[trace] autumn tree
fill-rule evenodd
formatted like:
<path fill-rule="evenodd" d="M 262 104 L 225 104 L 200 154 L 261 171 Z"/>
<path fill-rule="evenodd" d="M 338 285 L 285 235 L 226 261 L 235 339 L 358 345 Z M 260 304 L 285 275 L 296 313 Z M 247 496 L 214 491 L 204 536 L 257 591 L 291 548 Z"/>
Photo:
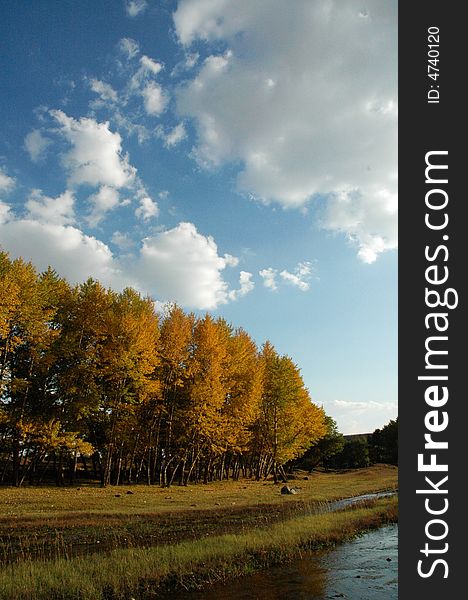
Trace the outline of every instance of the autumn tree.
<path fill-rule="evenodd" d="M 263 347 L 262 355 L 264 363 L 264 378 L 260 417 L 258 425 L 259 450 L 267 464 L 260 465 L 266 473 L 272 472 L 276 483 L 279 472 L 284 478 L 283 464 L 300 455 L 314 442 L 320 439 L 326 432 L 325 414 L 323 409 L 312 403 L 297 366 L 288 356 L 279 356 L 271 344 L 267 342 Z"/>
<path fill-rule="evenodd" d="M 78 459 L 86 477 L 100 479 L 102 485 L 143 481 L 169 486 L 176 477 L 181 484 L 250 474 L 284 476 L 283 465 L 301 454 L 330 430 L 322 410 L 312 403 L 297 366 L 288 356 L 280 356 L 269 342 L 260 351 L 246 331 L 234 328 L 223 319 L 208 315 L 197 317 L 172 304 L 159 320 L 153 301 L 130 288 L 118 293 L 91 279 L 72 287 L 51 268 L 40 275 L 31 264 L 0 253 L 0 468 L 2 481 L 37 483 L 53 475 L 57 483 L 73 482 L 78 472 Z M 87 461 L 91 454 L 92 472 Z"/>
<path fill-rule="evenodd" d="M 226 446 L 229 451 L 227 469 L 227 475 L 232 461 L 233 476 L 237 478 L 241 467 L 245 467 L 242 457 L 249 451 L 253 439 L 255 423 L 259 417 L 261 400 L 263 389 L 264 364 L 252 339 L 244 330 L 239 329 L 227 335 L 227 355 L 225 365 L 225 374 L 226 394 L 222 410 L 227 425 L 226 430 Z M 223 461 L 221 475 L 224 465 Z"/>
<path fill-rule="evenodd" d="M 104 474 L 103 481 L 104 485 L 110 483 L 113 456 L 120 450 L 119 466 L 121 461 L 124 444 L 123 434 L 135 428 L 135 410 L 137 406 L 150 401 L 159 395 L 160 387 L 159 382 L 154 376 L 158 361 L 157 347 L 159 336 L 158 320 L 152 302 L 149 298 L 143 298 L 134 290 L 127 288 L 121 294 L 110 293 L 111 299 L 109 310 L 105 313 L 104 334 L 99 359 L 99 375 L 102 393 L 101 399 L 103 411 L 106 415 L 106 440 Z M 119 477 L 120 465 L 115 476 Z"/>
<path fill-rule="evenodd" d="M 207 315 L 197 321 L 194 328 L 194 349 L 190 367 L 191 375 L 188 401 L 184 414 L 186 420 L 185 425 L 186 452 L 190 454 L 189 469 L 187 475 L 187 480 L 200 457 L 206 458 L 204 479 L 206 479 L 210 468 L 210 464 L 214 457 L 226 451 L 227 446 L 225 433 L 226 419 L 223 413 L 223 407 L 226 394 L 226 385 L 224 375 L 224 369 L 227 359 L 227 343 L 224 329 L 216 323 L 211 316 Z"/>
<path fill-rule="evenodd" d="M 195 319 L 193 314 L 185 314 L 183 310 L 176 305 L 171 305 L 162 321 L 159 349 L 160 355 L 159 377 L 161 384 L 161 405 L 154 407 L 151 417 L 151 424 L 150 431 L 156 431 L 155 445 L 159 453 L 160 475 L 159 479 L 162 486 L 170 484 L 176 473 L 177 461 L 180 461 L 180 473 L 182 478 L 187 455 L 186 448 L 182 452 L 178 445 L 185 433 L 185 422 L 184 411 L 188 401 L 187 393 L 194 363 L 192 359 L 194 347 L 194 327 Z"/>
<path fill-rule="evenodd" d="M 34 393 L 34 385 L 37 373 L 43 369 L 49 349 L 58 332 L 51 326 L 57 308 L 48 296 L 50 282 L 48 277 L 39 278 L 31 263 L 25 263 L 21 258 L 11 261 L 5 253 L 0 254 L 0 350 L 1 354 L 0 375 L 2 398 L 8 416 L 7 425 L 11 432 L 11 443 L 13 483 L 19 486 L 20 478 L 21 461 L 24 456 L 24 435 L 32 419 L 38 416 L 36 404 L 37 397 Z"/>

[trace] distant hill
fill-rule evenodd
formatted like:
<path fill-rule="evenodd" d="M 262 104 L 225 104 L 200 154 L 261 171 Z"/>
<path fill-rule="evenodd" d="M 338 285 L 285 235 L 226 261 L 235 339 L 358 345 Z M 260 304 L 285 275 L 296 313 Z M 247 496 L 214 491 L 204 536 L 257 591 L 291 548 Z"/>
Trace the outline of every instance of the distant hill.
<path fill-rule="evenodd" d="M 346 440 L 353 441 L 360 439 L 364 439 L 364 440 L 368 441 L 370 436 L 372 435 L 372 432 L 368 433 L 354 434 L 345 435 L 343 436 Z"/>

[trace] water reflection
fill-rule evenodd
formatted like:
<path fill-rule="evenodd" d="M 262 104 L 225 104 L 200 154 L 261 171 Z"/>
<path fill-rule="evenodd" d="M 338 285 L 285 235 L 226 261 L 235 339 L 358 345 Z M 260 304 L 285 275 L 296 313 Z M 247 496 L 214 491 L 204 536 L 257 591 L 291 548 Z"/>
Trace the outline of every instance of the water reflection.
<path fill-rule="evenodd" d="M 226 584 L 216 585 L 199 592 L 187 592 L 171 595 L 174 600 L 325 600 L 337 598 L 343 598 L 347 600 L 397 600 L 397 525 L 390 525 L 371 532 L 351 542 L 345 543 L 331 551 L 310 555 L 289 565 L 282 565 Z"/>

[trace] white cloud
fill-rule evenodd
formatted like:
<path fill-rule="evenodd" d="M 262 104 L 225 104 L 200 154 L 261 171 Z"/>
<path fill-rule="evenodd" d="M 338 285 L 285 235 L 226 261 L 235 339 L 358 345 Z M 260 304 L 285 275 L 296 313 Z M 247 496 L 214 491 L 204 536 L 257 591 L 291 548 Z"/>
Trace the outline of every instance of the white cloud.
<path fill-rule="evenodd" d="M 324 217 L 322 222 L 323 226 L 330 230 L 345 233 L 359 248 L 358 255 L 364 263 L 373 263 L 380 252 L 397 248 L 397 198 L 396 193 L 391 193 L 387 190 L 374 188 L 371 195 L 363 195 L 356 191 L 344 192 L 331 195 L 328 200 Z"/>
<path fill-rule="evenodd" d="M 68 190 L 63 193 L 56 198 L 51 198 L 43 195 L 40 190 L 33 190 L 32 194 L 25 204 L 28 214 L 28 218 L 34 220 L 44 223 L 59 225 L 66 225 L 73 224 L 75 220 L 74 205 L 74 197 L 72 192 Z"/>
<path fill-rule="evenodd" d="M 213 42 L 214 53 L 222 43 L 223 53 L 208 56 L 196 76 L 179 89 L 177 99 L 178 114 L 194 119 L 198 140 L 192 154 L 203 168 L 207 168 L 231 162 L 241 164 L 237 187 L 264 202 L 276 202 L 285 207 L 300 207 L 318 195 L 330 195 L 332 209 L 336 196 L 356 189 L 348 208 L 352 216 L 356 211 L 365 213 L 359 230 L 324 219 L 324 226 L 342 232 L 357 243 L 360 257 L 369 263 L 381 250 L 393 247 L 396 239 L 396 213 L 387 214 L 387 197 L 396 195 L 397 151 L 397 36 L 396 1 L 370 0 L 366 5 L 366 19 L 359 0 L 343 2 L 297 0 L 288 3 L 283 0 L 252 2 L 248 0 L 182 0 L 174 14 L 176 33 L 187 50 L 193 41 Z"/>
<path fill-rule="evenodd" d="M 293 272 L 282 270 L 279 275 L 283 281 L 296 287 L 303 291 L 307 291 L 310 287 L 309 280 L 312 275 L 312 263 L 308 261 L 303 261 L 298 263 Z M 269 267 L 259 271 L 259 275 L 262 277 L 264 286 L 272 291 L 278 291 L 278 281 L 277 283 L 278 270 L 271 267 Z"/>
<path fill-rule="evenodd" d="M 183 122 L 181 122 L 172 129 L 165 137 L 165 146 L 170 148 L 176 145 L 186 138 L 187 134 Z"/>
<path fill-rule="evenodd" d="M 24 146 L 30 157 L 33 162 L 39 162 L 45 158 L 47 147 L 52 143 L 51 140 L 43 136 L 40 130 L 36 129 L 28 133 L 25 138 L 24 142 Z"/>
<path fill-rule="evenodd" d="M 259 271 L 259 275 L 262 277 L 264 286 L 270 290 L 275 291 L 278 289 L 276 281 L 277 272 L 278 271 L 270 267 Z"/>
<path fill-rule="evenodd" d="M 121 137 L 119 133 L 110 131 L 108 122 L 99 123 L 93 119 L 83 117 L 77 121 L 61 111 L 56 110 L 50 112 L 59 124 L 61 133 L 70 144 L 72 148 L 62 156 L 62 161 L 69 174 L 69 186 L 87 184 L 93 186 L 105 185 L 117 188 L 130 185 L 135 177 L 136 169 L 129 164 L 128 157 L 121 154 Z"/>
<path fill-rule="evenodd" d="M 366 411 L 370 409 L 374 410 L 385 411 L 393 411 L 396 407 L 398 403 L 381 403 L 374 401 L 364 401 L 366 402 L 355 401 L 335 400 L 333 403 L 335 407 L 342 409 L 354 411 Z"/>
<path fill-rule="evenodd" d="M 0 200 L 0 225 L 1 225 L 5 223 L 10 220 L 11 214 L 9 205 Z"/>
<path fill-rule="evenodd" d="M 127 0 L 125 4 L 126 12 L 129 17 L 135 17 L 144 12 L 148 8 L 148 4 L 146 0 Z"/>
<path fill-rule="evenodd" d="M 144 86 L 148 81 L 153 82 L 151 78 L 155 78 L 163 68 L 163 65 L 150 57 L 144 55 L 140 57 L 138 70 L 136 69 L 128 84 L 128 93 L 141 93 Z"/>
<path fill-rule="evenodd" d="M 144 106 L 147 114 L 157 116 L 163 113 L 167 105 L 168 100 L 161 86 L 155 82 L 148 82 L 141 91 L 141 94 L 144 100 Z"/>
<path fill-rule="evenodd" d="M 229 300 L 228 287 L 221 274 L 228 264 L 226 258 L 218 255 L 217 246 L 213 238 L 199 233 L 192 223 L 181 223 L 176 227 L 147 238 L 143 241 L 138 268 L 139 277 L 153 282 L 157 298 L 163 302 L 174 301 L 184 306 L 204 310 L 213 309 Z"/>
<path fill-rule="evenodd" d="M 116 189 L 108 186 L 102 186 L 98 191 L 98 192 L 90 196 L 88 200 L 92 207 L 91 211 L 87 217 L 86 220 L 91 227 L 95 227 L 105 218 L 107 213 L 118 206 L 119 206 L 119 194 Z"/>
<path fill-rule="evenodd" d="M 121 52 L 125 54 L 128 59 L 131 59 L 138 55 L 140 50 L 139 44 L 134 40 L 130 38 L 123 38 L 119 40 L 118 46 Z"/>
<path fill-rule="evenodd" d="M 228 294 L 228 298 L 231 300 L 236 300 L 239 298 L 244 296 L 253 290 L 255 286 L 254 282 L 252 280 L 252 273 L 244 271 L 240 271 L 239 282 L 239 289 L 235 290 L 231 290 Z"/>
<path fill-rule="evenodd" d="M 147 56 L 143 55 L 140 59 L 140 63 L 143 70 L 152 74 L 153 75 L 157 75 L 163 68 L 162 64 Z"/>
<path fill-rule="evenodd" d="M 14 188 L 16 182 L 14 178 L 7 175 L 5 171 L 1 166 L 0 169 L 0 191 L 7 192 Z"/>
<path fill-rule="evenodd" d="M 130 285 L 160 302 L 176 302 L 184 307 L 205 310 L 212 310 L 223 304 L 239 299 L 251 291 L 254 287 L 251 274 L 245 271 L 240 272 L 239 289 L 231 290 L 222 275 L 224 269 L 237 265 L 238 259 L 228 254 L 220 257 L 214 238 L 199 233 L 192 223 L 181 223 L 172 229 L 160 232 L 144 239 L 140 248 L 131 255 L 125 253 L 114 255 L 107 245 L 94 237 L 86 235 L 75 226 L 65 224 L 66 218 L 50 220 L 49 216 L 54 200 L 41 197 L 43 201 L 30 205 L 31 212 L 24 219 L 13 214 L 8 205 L 0 202 L 0 245 L 14 257 L 22 257 L 33 262 L 40 271 L 51 265 L 60 274 L 73 283 L 85 281 L 90 276 L 119 291 Z M 117 247 L 126 252 L 134 245 L 128 235 L 115 231 L 111 240 Z M 66 192 L 58 198 L 65 198 L 70 192 Z"/>
<path fill-rule="evenodd" d="M 336 420 L 340 431 L 350 434 L 369 433 L 374 431 L 377 427 L 381 427 L 391 419 L 396 419 L 398 412 L 398 407 L 397 402 L 357 401 L 335 400 L 330 403 L 330 408 L 325 407 Z"/>
<path fill-rule="evenodd" d="M 312 264 L 307 261 L 298 263 L 293 273 L 289 272 L 286 270 L 281 271 L 280 275 L 283 280 L 297 287 L 302 291 L 307 291 L 310 287 L 308 280 L 310 279 L 312 272 Z"/>
<path fill-rule="evenodd" d="M 118 99 L 117 93 L 110 84 L 94 78 L 89 81 L 92 91 L 99 95 L 100 99 L 105 103 L 116 103 Z"/>
<path fill-rule="evenodd" d="M 135 212 L 136 217 L 145 220 L 158 216 L 159 212 L 159 208 L 157 202 L 153 200 L 148 196 L 144 196 L 140 199 L 140 203 Z"/>
<path fill-rule="evenodd" d="M 171 73 L 171 77 L 175 77 L 179 76 L 185 72 L 190 70 L 194 68 L 197 63 L 198 63 L 200 56 L 198 52 L 192 53 L 186 53 L 184 60 L 176 64 Z"/>
<path fill-rule="evenodd" d="M 132 283 L 120 269 L 111 252 L 105 244 L 93 237 L 88 236 L 75 227 L 37 221 L 30 218 L 24 219 L 14 218 L 0 225 L 0 244 L 15 257 L 22 257 L 33 262 L 39 270 L 45 270 L 49 265 L 56 269 L 59 274 L 66 277 L 73 283 L 85 281 L 89 276 L 98 279 L 105 285 L 113 286 L 120 289 Z"/>
<path fill-rule="evenodd" d="M 127 250 L 134 246 L 135 242 L 131 239 L 128 233 L 123 233 L 119 231 L 115 231 L 112 236 L 111 240 L 113 244 L 114 244 L 123 250 Z"/>

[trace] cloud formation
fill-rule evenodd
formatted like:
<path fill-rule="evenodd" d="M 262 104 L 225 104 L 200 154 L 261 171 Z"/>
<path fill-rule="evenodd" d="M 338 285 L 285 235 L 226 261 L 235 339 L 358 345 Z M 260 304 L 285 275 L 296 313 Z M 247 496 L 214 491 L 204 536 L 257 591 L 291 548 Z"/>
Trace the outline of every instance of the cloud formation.
<path fill-rule="evenodd" d="M 212 310 L 223 304 L 237 300 L 251 291 L 254 286 L 249 272 L 240 271 L 238 289 L 230 290 L 222 274 L 226 268 L 238 266 L 238 259 L 228 254 L 220 255 L 213 237 L 200 234 L 192 223 L 181 223 L 173 228 L 145 238 L 134 254 L 114 254 L 107 245 L 95 237 L 87 235 L 73 225 L 73 195 L 69 190 L 56 198 L 49 198 L 36 191 L 26 204 L 29 213 L 23 218 L 17 217 L 6 203 L 0 202 L 0 245 L 9 251 L 13 257 L 22 257 L 33 262 L 39 270 L 44 270 L 50 265 L 74 284 L 92 277 L 117 290 L 132 286 L 162 302 L 174 302 L 191 309 Z M 122 250 L 127 251 L 135 246 L 130 237 L 117 231 L 112 238 L 113 243 Z M 94 202 L 106 203 L 103 198 L 110 190 L 105 188 L 96 193 L 102 197 Z"/>
<path fill-rule="evenodd" d="M 29 155 L 31 160 L 36 163 L 44 159 L 46 155 L 46 151 L 48 147 L 52 143 L 51 140 L 43 136 L 42 132 L 38 129 L 34 129 L 26 135 L 24 142 L 24 146 Z"/>
<path fill-rule="evenodd" d="M 310 287 L 309 280 L 312 274 L 312 263 L 307 261 L 298 263 L 293 273 L 283 269 L 280 273 L 280 277 L 285 281 L 294 286 L 298 288 L 302 291 L 307 291 Z"/>
<path fill-rule="evenodd" d="M 31 260 L 39 270 L 45 270 L 49 265 L 54 267 L 59 274 L 66 277 L 73 283 L 85 281 L 89 276 L 98 279 L 105 285 L 121 288 L 129 284 L 125 274 L 121 271 L 110 250 L 104 243 L 91 236 L 86 235 L 74 226 L 61 224 L 57 222 L 49 222 L 44 219 L 40 221 L 33 219 L 31 214 L 24 218 L 15 218 L 10 211 L 6 219 L 0 225 L 0 244 L 11 253 L 12 257 L 22 257 L 26 260 Z"/>
<path fill-rule="evenodd" d="M 136 169 L 129 164 L 128 156 L 122 154 L 122 140 L 119 133 L 110 131 L 108 122 L 100 123 L 93 119 L 84 117 L 76 120 L 59 110 L 52 110 L 51 114 L 59 125 L 59 131 L 71 146 L 70 150 L 62 155 L 62 163 L 69 175 L 67 183 L 71 186 L 88 185 L 97 187 L 101 185 L 119 188 L 131 185 L 136 175 Z"/>
<path fill-rule="evenodd" d="M 5 192 L 7 192 L 11 190 L 15 185 L 15 178 L 12 177 L 8 175 L 4 169 L 4 168 L 0 167 L 0 191 Z"/>
<path fill-rule="evenodd" d="M 330 405 L 340 430 L 349 434 L 370 433 L 378 427 L 380 427 L 391 419 L 395 419 L 398 413 L 398 407 L 397 402 L 359 401 L 334 400 Z"/>
<path fill-rule="evenodd" d="M 25 204 L 28 214 L 28 218 L 43 223 L 47 223 L 55 225 L 68 225 L 75 223 L 74 202 L 74 197 L 72 192 L 68 190 L 56 198 L 45 197 L 40 190 L 34 190 Z"/>
<path fill-rule="evenodd" d="M 132 18 L 144 13 L 148 6 L 147 0 L 126 0 L 125 7 L 127 15 Z"/>
<path fill-rule="evenodd" d="M 259 271 L 259 275 L 262 277 L 264 286 L 273 291 L 277 291 L 278 287 L 276 282 L 277 270 L 270 267 Z"/>
<path fill-rule="evenodd" d="M 114 188 L 104 185 L 96 192 L 87 199 L 91 206 L 91 210 L 86 219 L 90 227 L 95 228 L 106 217 L 107 213 L 115 208 L 120 204 L 118 191 Z"/>
<path fill-rule="evenodd" d="M 309 261 L 303 261 L 298 263 L 292 272 L 284 269 L 279 272 L 279 277 L 286 283 L 298 288 L 300 291 L 308 291 L 310 287 L 309 279 L 313 276 L 312 263 Z M 278 291 L 278 270 L 271 267 L 259 270 L 259 274 L 263 280 L 263 286 L 272 291 Z"/>
<path fill-rule="evenodd" d="M 200 234 L 192 223 L 183 222 L 174 228 L 144 239 L 137 270 L 140 276 L 155 281 L 155 285 L 157 298 L 166 301 L 176 301 L 182 305 L 205 310 L 213 309 L 230 299 L 228 287 L 222 276 L 222 271 L 233 263 L 231 256 L 219 256 L 216 243 L 212 237 Z M 244 277 L 244 289 L 247 284 Z"/>
<path fill-rule="evenodd" d="M 252 279 L 252 273 L 244 271 L 240 271 L 239 282 L 239 288 L 235 290 L 231 290 L 228 294 L 228 298 L 231 300 L 235 300 L 248 294 L 254 289 L 255 285 Z"/>
<path fill-rule="evenodd" d="M 194 42 L 204 42 L 213 53 L 204 61 L 196 75 L 178 90 L 177 99 L 178 113 L 193 120 L 198 136 L 192 154 L 203 168 L 215 167 L 230 162 L 242 164 L 237 182 L 238 188 L 265 202 L 274 202 L 286 207 L 300 207 L 318 195 L 330 201 L 330 214 L 322 226 L 345 234 L 358 245 L 360 259 L 370 262 L 382 251 L 396 246 L 396 214 L 387 210 L 387 200 L 396 195 L 397 152 L 397 64 L 396 1 L 368 0 L 365 13 L 359 0 L 341 2 L 300 0 L 290 3 L 279 0 L 266 0 L 260 3 L 243 0 L 182 0 L 174 14 L 175 29 L 181 44 L 188 50 Z M 348 226 L 345 219 L 333 220 L 337 199 L 351 192 L 348 211 L 351 216 L 361 213 L 360 224 Z"/>
<path fill-rule="evenodd" d="M 141 197 L 139 206 L 135 209 L 135 216 L 145 221 L 150 219 L 159 215 L 159 208 L 157 202 L 153 200 L 148 196 L 144 195 L 145 196 Z"/>

